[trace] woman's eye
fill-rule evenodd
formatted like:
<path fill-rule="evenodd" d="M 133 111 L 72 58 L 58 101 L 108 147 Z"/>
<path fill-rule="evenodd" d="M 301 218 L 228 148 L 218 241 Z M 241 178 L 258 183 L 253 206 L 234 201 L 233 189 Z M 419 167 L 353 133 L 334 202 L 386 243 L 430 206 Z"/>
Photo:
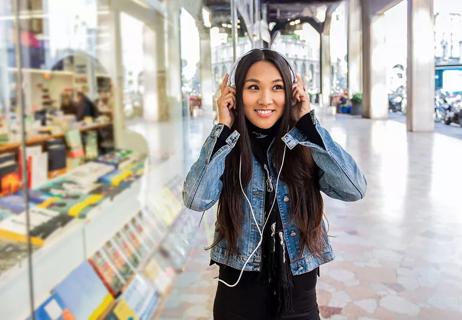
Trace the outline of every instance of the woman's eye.
<path fill-rule="evenodd" d="M 275 85 L 273 88 L 276 90 L 282 90 L 285 88 L 281 85 Z"/>
<path fill-rule="evenodd" d="M 258 88 L 259 87 L 255 85 L 251 85 L 246 88 L 252 90 L 257 90 Z"/>

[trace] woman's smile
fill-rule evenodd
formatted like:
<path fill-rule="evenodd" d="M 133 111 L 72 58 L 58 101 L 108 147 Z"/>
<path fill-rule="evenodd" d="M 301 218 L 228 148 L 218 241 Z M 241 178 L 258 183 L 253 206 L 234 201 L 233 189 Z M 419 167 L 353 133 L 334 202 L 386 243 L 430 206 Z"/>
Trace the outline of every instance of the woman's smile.
<path fill-rule="evenodd" d="M 265 119 L 269 118 L 274 114 L 275 110 L 267 109 L 255 109 L 255 111 L 259 117 Z"/>

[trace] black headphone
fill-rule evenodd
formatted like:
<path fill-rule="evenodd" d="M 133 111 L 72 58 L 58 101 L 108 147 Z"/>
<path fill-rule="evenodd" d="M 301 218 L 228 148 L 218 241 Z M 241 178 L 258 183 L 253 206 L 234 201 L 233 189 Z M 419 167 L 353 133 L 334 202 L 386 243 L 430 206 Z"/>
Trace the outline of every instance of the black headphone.
<path fill-rule="evenodd" d="M 242 58 L 254 51 L 256 49 L 252 49 L 241 56 L 234 62 L 229 73 L 228 82 L 228 86 L 233 87 L 235 87 L 235 75 L 237 67 Z M 265 48 L 258 49 L 259 50 L 266 51 L 270 51 L 276 53 L 282 57 L 286 62 L 289 67 L 292 82 L 295 83 L 296 81 L 296 75 L 294 69 L 292 65 L 286 57 L 277 51 Z"/>

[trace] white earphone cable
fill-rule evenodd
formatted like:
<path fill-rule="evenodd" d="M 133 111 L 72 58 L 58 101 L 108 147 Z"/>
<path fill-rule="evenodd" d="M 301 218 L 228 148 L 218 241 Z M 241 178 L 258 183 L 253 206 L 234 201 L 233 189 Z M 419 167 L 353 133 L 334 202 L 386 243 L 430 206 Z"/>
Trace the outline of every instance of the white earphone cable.
<path fill-rule="evenodd" d="M 256 247 L 249 256 L 244 264 L 242 268 L 239 276 L 237 280 L 234 284 L 229 284 L 223 280 L 218 278 L 218 281 L 224 284 L 229 287 L 235 287 L 239 282 L 243 274 L 245 268 L 247 264 L 251 258 L 256 252 L 262 243 L 263 239 L 263 233 L 266 225 L 269 219 L 271 213 L 275 204 L 277 196 L 278 185 L 281 172 L 284 164 L 286 151 L 286 146 L 284 145 L 283 157 L 282 158 L 281 166 L 279 170 L 276 182 L 275 192 L 273 201 L 262 229 L 260 229 L 253 210 L 252 205 L 246 194 L 242 185 L 241 172 L 241 158 L 240 156 L 239 169 L 239 179 L 241 191 L 249 205 L 252 216 L 255 223 L 258 231 L 260 235 L 260 239 Z"/>

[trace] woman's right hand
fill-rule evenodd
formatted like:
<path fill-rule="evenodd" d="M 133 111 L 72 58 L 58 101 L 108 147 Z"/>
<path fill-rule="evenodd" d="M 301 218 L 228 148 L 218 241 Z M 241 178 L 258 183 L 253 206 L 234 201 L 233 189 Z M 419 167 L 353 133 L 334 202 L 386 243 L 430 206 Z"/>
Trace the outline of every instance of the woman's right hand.
<path fill-rule="evenodd" d="M 229 76 L 230 75 L 226 74 L 225 75 L 220 86 L 220 95 L 217 100 L 218 122 L 228 126 L 230 129 L 234 123 L 235 117 L 236 102 L 235 93 L 236 93 L 235 89 L 227 85 Z"/>

